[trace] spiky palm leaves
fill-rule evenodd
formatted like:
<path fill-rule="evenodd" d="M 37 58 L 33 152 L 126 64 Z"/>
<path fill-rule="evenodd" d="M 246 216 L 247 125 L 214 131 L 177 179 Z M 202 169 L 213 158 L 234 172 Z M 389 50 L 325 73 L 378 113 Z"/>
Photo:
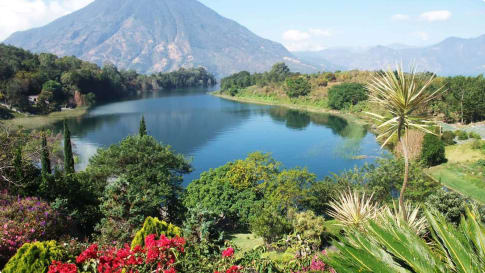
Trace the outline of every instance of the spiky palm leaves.
<path fill-rule="evenodd" d="M 366 226 L 365 231 L 361 231 L 347 227 L 347 232 L 336 245 L 340 251 L 329 255 L 326 262 L 338 272 L 394 272 L 441 273 L 455 272 L 472 273 L 485 272 L 485 235 L 482 225 L 477 221 L 475 212 L 467 211 L 467 217 L 463 218 L 460 226 L 456 227 L 446 221 L 440 213 L 427 211 L 425 214 L 431 230 L 431 242 L 426 241 L 415 233 L 409 225 L 401 219 L 399 224 L 390 216 L 376 220 L 370 220 Z"/>
<path fill-rule="evenodd" d="M 404 193 L 407 186 L 409 163 L 406 140 L 407 132 L 411 129 L 415 129 L 431 133 L 428 127 L 429 122 L 417 114 L 417 110 L 423 108 L 443 90 L 441 88 L 431 92 L 429 90 L 435 76 L 425 76 L 425 74 L 419 74 L 413 69 L 408 73 L 404 73 L 402 67 L 398 67 L 396 71 L 389 70 L 385 72 L 376 74 L 367 85 L 370 101 L 377 104 L 385 110 L 386 115 L 384 116 L 374 113 L 368 113 L 378 121 L 380 133 L 377 138 L 383 140 L 382 146 L 385 146 L 393 137 L 397 137 L 402 144 L 403 154 L 405 161 L 405 171 L 403 184 L 401 191 L 399 204 L 401 208 L 403 218 L 406 219 L 406 211 L 404 203 Z"/>
<path fill-rule="evenodd" d="M 406 214 L 406 219 L 405 223 L 418 235 L 422 236 L 427 232 L 428 224 L 426 220 L 426 217 L 422 215 L 420 208 L 418 206 L 414 206 L 409 202 L 405 202 Z M 401 225 L 400 224 L 405 221 L 401 221 L 402 217 L 402 213 L 401 208 L 397 205 L 394 201 L 392 207 L 385 206 L 382 210 L 380 217 L 384 218 L 389 217 L 393 219 L 397 225 Z"/>
<path fill-rule="evenodd" d="M 364 193 L 360 194 L 355 191 L 348 190 L 348 192 L 344 192 L 340 193 L 338 197 L 330 202 L 329 205 L 332 209 L 328 211 L 328 215 L 336 219 L 341 225 L 345 226 L 360 227 L 364 224 L 369 220 L 374 219 L 377 215 L 379 208 L 372 200 L 373 195 L 367 195 Z"/>

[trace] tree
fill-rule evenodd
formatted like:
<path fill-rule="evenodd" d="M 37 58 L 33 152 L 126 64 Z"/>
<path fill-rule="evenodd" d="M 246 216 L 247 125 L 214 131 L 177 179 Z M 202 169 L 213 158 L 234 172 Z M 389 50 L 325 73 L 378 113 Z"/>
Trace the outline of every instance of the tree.
<path fill-rule="evenodd" d="M 402 67 L 398 67 L 397 71 L 388 70 L 387 72 L 379 73 L 367 84 L 367 88 L 370 92 L 370 100 L 385 110 L 387 116 L 382 116 L 375 113 L 368 113 L 379 122 L 378 128 L 380 131 L 377 139 L 384 140 L 382 146 L 384 147 L 391 139 L 396 137 L 401 142 L 405 164 L 403 183 L 400 193 L 399 203 L 402 213 L 403 219 L 407 220 L 407 215 L 404 202 L 404 196 L 408 183 L 409 161 L 407 145 L 407 134 L 410 129 L 417 129 L 428 133 L 432 133 L 429 129 L 427 120 L 421 117 L 417 110 L 422 109 L 441 92 L 442 88 L 429 92 L 428 89 L 432 83 L 435 77 L 434 75 L 422 75 L 419 77 L 413 68 L 408 75 L 403 72 Z"/>
<path fill-rule="evenodd" d="M 311 90 L 311 86 L 307 79 L 303 77 L 298 77 L 294 78 L 287 78 L 286 81 L 286 94 L 291 98 L 302 96 L 305 96 L 309 94 Z"/>
<path fill-rule="evenodd" d="M 66 120 L 64 120 L 64 170 L 66 174 L 70 174 L 75 172 L 74 165 L 74 160 L 72 151 L 71 138 L 71 134 L 67 124 Z"/>
<path fill-rule="evenodd" d="M 425 165 L 429 167 L 438 165 L 447 162 L 445 154 L 445 147 L 444 143 L 438 136 L 430 134 L 426 134 L 423 141 L 422 146 L 421 159 Z"/>
<path fill-rule="evenodd" d="M 270 82 L 281 82 L 285 80 L 287 76 L 291 75 L 290 74 L 290 70 L 288 66 L 284 63 L 283 62 L 281 63 L 277 63 L 274 65 L 273 66 L 271 70 L 268 74 L 268 78 Z"/>
<path fill-rule="evenodd" d="M 22 147 L 19 145 L 16 150 L 13 164 L 16 175 L 16 179 L 19 181 L 23 179 L 23 172 L 22 153 Z"/>
<path fill-rule="evenodd" d="M 140 137 L 142 137 L 146 135 L 147 135 L 147 130 L 145 120 L 143 115 L 140 121 L 139 132 Z"/>
<path fill-rule="evenodd" d="M 368 96 L 364 85 L 357 83 L 343 83 L 338 85 L 331 87 L 328 93 L 329 102 L 328 103 L 331 108 L 339 110 L 342 109 L 347 108 L 358 103 L 358 102 L 366 100 Z"/>
<path fill-rule="evenodd" d="M 106 149 L 99 149 L 96 155 L 92 157 L 86 171 L 92 179 L 92 183 L 101 189 L 109 186 L 111 190 L 106 189 L 104 194 L 105 216 L 107 212 L 115 214 L 120 212 L 113 208 L 122 208 L 128 221 L 132 221 L 134 226 L 142 224 L 146 217 L 150 216 L 159 218 L 169 222 L 176 223 L 181 217 L 181 206 L 179 200 L 183 192 L 182 183 L 184 174 L 191 172 L 191 166 L 184 156 L 173 151 L 170 146 L 163 145 L 150 136 L 130 136 Z M 118 198 L 116 193 L 123 194 Z M 115 183 L 107 181 L 119 180 Z"/>
<path fill-rule="evenodd" d="M 47 144 L 47 140 L 45 132 L 43 133 L 42 134 L 42 142 L 41 159 L 41 163 L 42 173 L 41 171 L 43 183 L 47 183 L 48 176 L 51 172 L 51 163 L 49 157 L 49 153 Z"/>

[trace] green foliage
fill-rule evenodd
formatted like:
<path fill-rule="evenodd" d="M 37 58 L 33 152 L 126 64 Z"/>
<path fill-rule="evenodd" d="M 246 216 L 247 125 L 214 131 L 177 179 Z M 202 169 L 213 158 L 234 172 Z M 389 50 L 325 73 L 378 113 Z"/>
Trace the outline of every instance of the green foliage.
<path fill-rule="evenodd" d="M 482 139 L 481 135 L 475 132 L 469 132 L 469 138 L 471 138 L 475 139 L 480 140 Z"/>
<path fill-rule="evenodd" d="M 294 98 L 302 96 L 305 96 L 309 94 L 311 90 L 311 86 L 307 79 L 301 76 L 299 77 L 286 78 L 286 93 L 290 98 Z"/>
<path fill-rule="evenodd" d="M 47 139 L 45 133 L 43 133 L 42 135 L 42 139 L 41 158 L 41 165 L 42 173 L 41 171 L 42 177 L 42 182 L 43 184 L 48 183 L 48 176 L 50 175 L 51 171 L 51 165 L 50 161 L 48 148 L 47 143 Z"/>
<path fill-rule="evenodd" d="M 201 208 L 202 207 L 198 206 L 194 208 L 190 208 L 186 214 L 186 218 L 183 224 L 183 233 L 185 238 L 192 243 L 219 243 L 223 240 L 224 234 L 223 225 L 225 220 L 221 216 L 217 214 Z"/>
<path fill-rule="evenodd" d="M 426 134 L 423 141 L 422 146 L 421 159 L 425 165 L 429 167 L 438 165 L 447 162 L 445 155 L 445 146 L 443 142 L 440 138 L 434 135 L 430 134 Z"/>
<path fill-rule="evenodd" d="M 187 188 L 184 203 L 188 209 L 195 208 L 200 206 L 200 208 L 222 216 L 227 230 L 233 230 L 239 228 L 247 228 L 251 216 L 257 212 L 256 205 L 263 197 L 262 188 L 269 181 L 273 180 L 279 171 L 279 163 L 274 161 L 269 155 L 260 153 L 252 153 L 244 160 L 239 160 L 225 164 L 225 165 L 202 173 L 199 179 L 192 181 Z"/>
<path fill-rule="evenodd" d="M 145 120 L 143 115 L 140 121 L 139 132 L 139 136 L 142 137 L 146 135 L 147 135 L 147 130 Z"/>
<path fill-rule="evenodd" d="M 476 139 L 472 142 L 471 147 L 471 148 L 477 150 L 481 150 L 481 149 L 485 150 L 485 141 L 483 141 L 480 139 Z"/>
<path fill-rule="evenodd" d="M 447 221 L 452 223 L 459 224 L 462 215 L 465 215 L 465 210 L 468 203 L 466 199 L 461 195 L 457 193 L 443 190 L 439 190 L 428 197 L 426 204 L 428 208 L 433 208 L 443 214 Z"/>
<path fill-rule="evenodd" d="M 441 139 L 445 145 L 453 145 L 457 143 L 454 140 L 456 136 L 454 132 L 452 131 L 446 131 L 442 133 Z"/>
<path fill-rule="evenodd" d="M 469 137 L 467 132 L 465 131 L 459 130 L 455 132 L 458 137 L 459 140 L 467 140 Z"/>
<path fill-rule="evenodd" d="M 299 235 L 302 240 L 309 245 L 314 249 L 318 249 L 322 245 L 323 241 L 323 236 L 325 232 L 325 220 L 323 217 L 315 215 L 313 211 L 308 210 L 303 212 L 297 213 L 293 216 L 293 229 L 295 234 Z"/>
<path fill-rule="evenodd" d="M 34 272 L 43 273 L 47 272 L 49 266 L 53 260 L 61 260 L 65 255 L 60 247 L 56 243 L 55 241 L 48 241 L 44 242 L 25 243 L 10 260 L 5 266 L 2 272 L 7 273 L 30 273 Z"/>
<path fill-rule="evenodd" d="M 74 159 L 72 151 L 71 136 L 71 134 L 68 126 L 66 120 L 64 120 L 64 170 L 66 174 L 71 174 L 75 172 L 74 165 Z"/>
<path fill-rule="evenodd" d="M 459 227 L 455 227 L 447 222 L 442 214 L 426 211 L 426 217 L 431 229 L 431 235 L 430 242 L 420 237 L 405 223 L 398 223 L 390 217 L 381 218 L 378 222 L 371 221 L 364 231 L 346 229 L 346 235 L 339 237 L 340 243 L 335 244 L 340 252 L 331 253 L 324 260 L 338 272 L 418 272 L 422 273 L 451 272 L 481 272 L 485 269 L 484 256 L 485 250 L 484 246 L 485 234 L 482 225 L 476 220 L 476 215 L 468 210 L 467 217 L 462 219 Z"/>
<path fill-rule="evenodd" d="M 155 237 L 159 238 L 162 234 L 169 238 L 176 237 L 176 236 L 180 237 L 182 235 L 180 228 L 174 225 L 164 222 L 166 221 L 161 221 L 157 218 L 147 217 L 144 223 L 142 228 L 136 232 L 135 236 L 132 241 L 131 244 L 132 249 L 138 246 L 144 246 L 146 236 L 154 234 L 158 235 Z"/>
<path fill-rule="evenodd" d="M 182 214 L 179 199 L 182 194 L 182 175 L 191 172 L 191 167 L 183 155 L 174 153 L 170 146 L 164 146 L 150 136 L 129 136 L 118 144 L 113 145 L 106 149 L 99 149 L 96 155 L 90 159 L 90 163 L 86 171 L 95 187 L 99 189 L 104 189 L 104 193 L 101 199 L 101 208 L 104 218 L 97 229 L 102 231 L 104 239 L 120 238 L 120 233 L 125 234 L 123 238 L 129 238 L 134 229 L 142 225 L 146 217 L 150 216 L 155 217 L 164 215 L 164 220 L 177 224 Z"/>
<path fill-rule="evenodd" d="M 258 213 L 253 215 L 250 220 L 250 228 L 251 232 L 263 238 L 267 243 L 271 243 L 276 241 L 282 238 L 285 234 L 289 234 L 292 230 L 292 224 L 287 215 L 282 214 L 281 211 L 274 207 L 269 205 L 267 206 L 262 205 L 258 207 Z"/>
<path fill-rule="evenodd" d="M 363 84 L 356 83 L 341 83 L 343 84 L 336 85 L 330 88 L 328 92 L 328 96 L 329 100 L 328 104 L 331 108 L 339 110 L 347 108 L 358 103 L 367 99 L 368 97 L 367 92 Z"/>

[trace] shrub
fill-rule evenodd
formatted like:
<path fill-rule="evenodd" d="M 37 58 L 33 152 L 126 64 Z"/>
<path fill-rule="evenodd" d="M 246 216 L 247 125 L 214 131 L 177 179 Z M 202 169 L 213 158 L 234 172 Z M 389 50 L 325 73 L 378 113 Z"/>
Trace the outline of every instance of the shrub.
<path fill-rule="evenodd" d="M 471 147 L 471 148 L 477 150 L 484 149 L 485 147 L 485 142 L 481 140 L 477 139 L 476 139 L 472 142 Z"/>
<path fill-rule="evenodd" d="M 459 131 L 456 131 L 456 135 L 457 135 L 459 140 L 467 140 L 469 138 L 467 132 L 461 130 L 457 130 Z"/>
<path fill-rule="evenodd" d="M 184 221 L 183 228 L 184 236 L 189 242 L 194 243 L 205 243 L 209 242 L 214 243 L 220 243 L 223 239 L 224 235 L 223 224 L 223 216 L 207 210 L 201 208 L 201 205 L 194 208 L 190 208 L 186 214 L 186 220 Z"/>
<path fill-rule="evenodd" d="M 475 132 L 469 132 L 469 138 L 471 138 L 475 139 L 480 140 L 482 139 L 481 135 Z"/>
<path fill-rule="evenodd" d="M 28 273 L 32 272 L 41 273 L 47 272 L 48 267 L 55 260 L 63 260 L 64 254 L 55 241 L 47 241 L 45 242 L 41 242 L 25 243 L 9 261 L 5 266 L 2 272 L 5 273 Z"/>
<path fill-rule="evenodd" d="M 442 190 L 440 190 L 435 193 L 429 196 L 426 202 L 427 207 L 434 208 L 444 215 L 447 221 L 452 223 L 459 224 L 461 216 L 465 215 L 465 211 L 467 204 L 467 200 L 461 195 L 455 192 L 449 192 Z"/>
<path fill-rule="evenodd" d="M 281 215 L 276 208 L 270 206 L 261 208 L 258 214 L 254 215 L 250 220 L 250 228 L 252 232 L 261 237 L 268 243 L 274 242 L 282 238 L 286 234 L 290 233 L 292 229 L 292 226 L 287 216 L 285 215 Z"/>
<path fill-rule="evenodd" d="M 181 237 L 181 232 L 180 228 L 174 225 L 164 222 L 166 221 L 161 221 L 157 218 L 147 217 L 144 223 L 142 228 L 137 232 L 133 240 L 132 239 L 131 247 L 134 248 L 137 246 L 144 246 L 145 238 L 149 235 L 154 234 L 158 237 L 164 235 L 169 238 L 175 237 L 177 236 Z"/>
<path fill-rule="evenodd" d="M 329 203 L 331 209 L 328 213 L 328 215 L 339 221 L 343 226 L 349 227 L 360 228 L 369 221 L 376 218 L 380 209 L 378 205 L 373 200 L 373 195 L 367 196 L 364 192 L 362 195 L 356 191 L 351 191 L 350 189 L 346 192 L 341 192 L 338 197 Z"/>
<path fill-rule="evenodd" d="M 445 155 L 445 147 L 443 142 L 436 136 L 431 134 L 427 134 L 424 138 L 422 148 L 421 159 L 425 165 L 429 167 L 438 165 L 447 162 Z"/>
<path fill-rule="evenodd" d="M 306 211 L 295 214 L 293 224 L 294 233 L 300 236 L 300 237 L 306 244 L 312 246 L 315 250 L 322 245 L 322 238 L 324 234 L 325 230 L 325 221 L 323 217 L 318 216 L 317 217 L 313 211 Z"/>
<path fill-rule="evenodd" d="M 307 79 L 303 77 L 299 76 L 301 77 L 291 78 L 287 78 L 286 81 L 286 85 L 287 89 L 286 90 L 286 94 L 291 98 L 299 97 L 301 96 L 305 96 L 309 94 L 311 90 L 311 86 Z"/>
<path fill-rule="evenodd" d="M 15 198 L 4 194 L 0 194 L 0 261 L 0 268 L 17 250 L 20 247 L 25 243 L 38 240 L 44 240 L 57 239 L 65 229 L 63 226 L 65 223 L 60 215 L 55 212 L 47 203 L 42 201 L 37 198 Z"/>
<path fill-rule="evenodd" d="M 364 85 L 357 83 L 344 83 L 331 87 L 328 94 L 329 100 L 328 105 L 332 108 L 338 110 L 345 109 L 343 108 L 348 108 L 352 105 L 356 105 L 358 102 L 362 101 L 367 100 L 368 96 Z"/>
<path fill-rule="evenodd" d="M 444 133 L 443 131 L 441 138 L 444 144 L 447 145 L 453 145 L 457 143 L 454 140 L 456 136 L 454 132 L 450 131 L 445 131 Z"/>

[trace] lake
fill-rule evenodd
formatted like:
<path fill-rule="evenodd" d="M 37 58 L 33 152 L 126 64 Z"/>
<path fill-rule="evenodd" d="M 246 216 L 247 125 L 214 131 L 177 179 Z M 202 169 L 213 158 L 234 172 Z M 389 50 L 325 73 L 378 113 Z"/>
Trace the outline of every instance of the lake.
<path fill-rule="evenodd" d="M 368 163 L 373 163 L 377 158 L 388 153 L 381 150 L 374 136 L 363 126 L 334 115 L 303 112 L 281 107 L 240 103 L 223 99 L 209 95 L 205 89 L 190 89 L 151 94 L 147 97 L 110 103 L 92 108 L 85 116 L 68 120 L 72 134 L 75 151 L 79 158 L 77 170 L 85 169 L 90 157 L 95 154 L 97 149 L 117 143 L 127 136 L 137 134 L 140 118 L 144 115 L 149 133 L 161 142 L 172 146 L 175 151 L 191 158 L 194 171 L 184 177 L 184 186 L 200 176 L 201 172 L 220 166 L 229 161 L 246 158 L 247 154 L 255 151 L 268 152 L 278 161 L 282 162 L 285 168 L 306 167 L 320 178 Z M 55 128 L 62 128 L 60 122 Z"/>

